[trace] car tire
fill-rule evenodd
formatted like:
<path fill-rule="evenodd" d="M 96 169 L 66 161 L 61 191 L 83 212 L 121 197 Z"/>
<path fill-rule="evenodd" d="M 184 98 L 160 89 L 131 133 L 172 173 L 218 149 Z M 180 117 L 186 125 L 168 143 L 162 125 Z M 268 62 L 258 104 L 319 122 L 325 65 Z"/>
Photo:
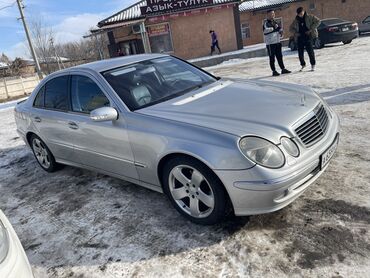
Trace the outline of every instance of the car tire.
<path fill-rule="evenodd" d="M 61 165 L 57 163 L 56 163 L 55 159 L 53 155 L 47 146 L 41 139 L 41 138 L 36 135 L 32 135 L 30 139 L 30 145 L 31 147 L 36 160 L 43 170 L 47 171 L 48 172 L 54 172 L 60 169 Z"/>
<path fill-rule="evenodd" d="M 212 225 L 217 223 L 225 218 L 227 210 L 229 204 L 227 194 L 223 185 L 217 176 L 207 166 L 195 159 L 187 157 L 178 157 L 168 161 L 164 166 L 163 170 L 162 181 L 164 193 L 166 194 L 177 211 L 192 222 L 203 225 Z"/>
<path fill-rule="evenodd" d="M 351 40 L 346 40 L 348 41 L 343 41 L 343 44 L 347 45 L 345 44 L 349 44 L 353 41 Z"/>

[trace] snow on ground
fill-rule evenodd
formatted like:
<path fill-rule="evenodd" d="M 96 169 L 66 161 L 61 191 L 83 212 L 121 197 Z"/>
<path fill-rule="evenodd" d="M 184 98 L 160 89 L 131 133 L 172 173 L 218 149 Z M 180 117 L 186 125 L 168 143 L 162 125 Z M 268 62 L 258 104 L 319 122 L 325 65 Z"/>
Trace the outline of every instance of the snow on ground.
<path fill-rule="evenodd" d="M 277 78 L 270 77 L 267 57 L 214 67 L 209 70 L 217 75 L 222 76 L 272 80 L 310 85 L 320 92 L 340 115 L 342 126 L 341 141 L 337 152 L 329 168 L 307 192 L 291 205 L 276 213 L 251 217 L 231 218 L 224 223 L 210 227 L 197 226 L 183 219 L 171 206 L 164 195 L 122 181 L 89 171 L 68 167 L 56 173 L 48 174 L 39 168 L 30 151 L 18 137 L 11 109 L 0 109 L 0 207 L 10 219 L 22 242 L 37 277 L 246 277 L 369 277 L 370 269 L 370 137 L 370 37 L 355 40 L 351 45 L 337 45 L 317 51 L 318 66 L 316 72 L 298 73 L 298 60 L 294 53 L 286 57 L 286 66 L 295 73 Z"/>

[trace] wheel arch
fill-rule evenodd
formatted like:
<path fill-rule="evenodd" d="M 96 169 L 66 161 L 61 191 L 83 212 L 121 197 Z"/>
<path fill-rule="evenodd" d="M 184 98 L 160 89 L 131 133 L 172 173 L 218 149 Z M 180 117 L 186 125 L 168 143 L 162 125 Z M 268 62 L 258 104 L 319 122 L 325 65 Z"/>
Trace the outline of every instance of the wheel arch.
<path fill-rule="evenodd" d="M 233 202 L 232 202 L 229 194 L 227 189 L 222 181 L 212 168 L 207 162 L 200 158 L 192 154 L 189 154 L 181 152 L 173 152 L 165 155 L 161 158 L 157 166 L 157 175 L 161 186 L 164 193 L 162 180 L 163 178 L 163 170 L 166 163 L 172 159 L 180 157 L 183 157 L 193 159 L 199 162 L 209 169 L 217 178 L 222 185 L 226 195 L 227 196 L 228 204 L 234 212 Z"/>
<path fill-rule="evenodd" d="M 30 131 L 26 133 L 26 138 L 27 142 L 29 145 L 30 147 L 31 145 L 31 137 L 34 135 L 39 136 L 37 134 L 31 131 Z"/>

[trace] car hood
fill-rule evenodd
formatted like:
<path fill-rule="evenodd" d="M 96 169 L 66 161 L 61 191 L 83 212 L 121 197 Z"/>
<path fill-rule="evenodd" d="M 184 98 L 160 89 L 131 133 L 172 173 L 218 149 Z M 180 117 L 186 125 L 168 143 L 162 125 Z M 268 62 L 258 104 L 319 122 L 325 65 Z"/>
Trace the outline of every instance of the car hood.
<path fill-rule="evenodd" d="M 302 86 L 274 82 L 258 81 L 254 82 L 238 80 L 223 80 L 206 87 L 171 100 L 139 110 L 136 112 L 153 116 L 181 122 L 213 129 L 239 136 L 252 135 L 261 136 L 278 140 L 283 132 L 287 135 L 293 135 L 291 127 L 301 118 L 314 109 L 320 101 L 319 97 L 310 89 Z"/>

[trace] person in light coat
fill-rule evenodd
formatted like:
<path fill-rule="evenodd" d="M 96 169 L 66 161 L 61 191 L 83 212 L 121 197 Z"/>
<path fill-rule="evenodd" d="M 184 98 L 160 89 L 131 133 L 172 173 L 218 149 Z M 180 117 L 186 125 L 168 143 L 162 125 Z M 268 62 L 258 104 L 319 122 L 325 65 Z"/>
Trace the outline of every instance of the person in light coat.
<path fill-rule="evenodd" d="M 286 69 L 283 60 L 281 38 L 283 34 L 283 30 L 280 25 L 276 22 L 275 17 L 275 12 L 272 10 L 267 11 L 267 12 L 267 18 L 264 22 L 263 27 L 263 31 L 266 45 L 268 53 L 270 60 L 270 65 L 272 72 L 273 76 L 277 76 L 281 75 L 277 71 L 275 65 L 275 59 L 277 60 L 282 74 L 287 74 L 292 72 Z"/>

